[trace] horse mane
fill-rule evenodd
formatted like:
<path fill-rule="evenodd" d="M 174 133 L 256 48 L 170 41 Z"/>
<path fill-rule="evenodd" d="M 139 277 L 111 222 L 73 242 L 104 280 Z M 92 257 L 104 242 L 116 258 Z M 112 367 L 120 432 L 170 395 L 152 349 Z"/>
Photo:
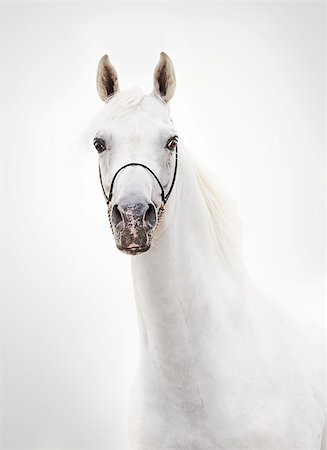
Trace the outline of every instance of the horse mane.
<path fill-rule="evenodd" d="M 140 103 L 144 96 L 144 94 L 139 87 L 133 87 L 126 90 L 117 92 L 114 96 L 110 97 L 102 111 L 104 121 L 115 119 L 120 117 L 128 112 Z"/>
<path fill-rule="evenodd" d="M 140 103 L 144 97 L 144 93 L 142 91 L 139 87 L 133 87 L 123 91 L 119 91 L 108 99 L 106 103 L 101 105 L 101 108 L 93 120 L 88 130 L 88 134 L 93 137 L 94 133 L 96 133 L 100 128 L 108 123 L 108 121 L 116 119 L 121 117 L 127 113 Z"/>
<path fill-rule="evenodd" d="M 217 181 L 214 173 L 201 162 L 192 155 L 191 160 L 197 181 L 208 210 L 209 221 L 211 229 L 215 238 L 217 249 L 222 259 L 234 268 L 242 266 L 240 253 L 241 249 L 242 234 L 242 230 L 235 203 L 221 187 Z"/>

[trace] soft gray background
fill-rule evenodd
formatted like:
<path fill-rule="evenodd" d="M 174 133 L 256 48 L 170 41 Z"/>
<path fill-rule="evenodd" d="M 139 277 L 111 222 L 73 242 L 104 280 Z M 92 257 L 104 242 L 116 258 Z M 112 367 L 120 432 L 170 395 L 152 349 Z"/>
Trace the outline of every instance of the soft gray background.
<path fill-rule="evenodd" d="M 260 287 L 276 298 L 307 314 L 306 301 L 314 307 L 323 294 L 325 241 L 324 160 L 325 134 L 325 3 L 135 4 L 60 4 L 1 4 L 1 55 L 2 201 L 1 205 L 2 345 L 2 448 L 89 449 L 103 448 L 117 450 L 128 449 L 125 420 L 129 388 L 137 358 L 137 329 L 131 283 L 129 257 L 116 252 L 108 226 L 104 201 L 99 184 L 95 151 L 85 152 L 80 137 L 101 104 L 95 89 L 95 73 L 99 57 L 108 52 L 117 70 L 122 88 L 138 85 L 147 93 L 152 90 L 152 74 L 162 49 L 169 54 L 175 65 L 178 87 L 172 105 L 172 116 L 182 138 L 213 168 L 224 187 L 236 200 L 245 231 L 244 254 L 251 274 Z"/>

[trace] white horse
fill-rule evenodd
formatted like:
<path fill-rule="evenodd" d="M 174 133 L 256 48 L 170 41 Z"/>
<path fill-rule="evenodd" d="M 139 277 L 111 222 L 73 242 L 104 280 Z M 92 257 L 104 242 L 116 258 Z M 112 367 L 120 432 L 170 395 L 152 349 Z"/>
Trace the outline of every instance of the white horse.
<path fill-rule="evenodd" d="M 168 103 L 175 92 L 175 76 L 171 59 L 163 52 L 154 73 L 154 87 L 151 95 L 145 95 L 137 88 L 124 92 L 119 91 L 117 74 L 108 57 L 104 56 L 98 65 L 97 86 L 98 92 L 105 105 L 96 121 L 94 144 L 99 154 L 100 181 L 108 204 L 109 219 L 118 249 L 132 256 L 132 271 L 141 340 L 141 358 L 131 397 L 129 428 L 132 447 L 138 450 L 178 449 L 273 450 L 325 450 L 325 427 L 323 353 L 309 347 L 288 315 L 256 293 L 242 268 L 221 195 L 206 173 L 195 164 L 178 138 L 178 133 L 171 120 Z M 315 352 L 321 359 L 320 369 L 314 357 Z"/>

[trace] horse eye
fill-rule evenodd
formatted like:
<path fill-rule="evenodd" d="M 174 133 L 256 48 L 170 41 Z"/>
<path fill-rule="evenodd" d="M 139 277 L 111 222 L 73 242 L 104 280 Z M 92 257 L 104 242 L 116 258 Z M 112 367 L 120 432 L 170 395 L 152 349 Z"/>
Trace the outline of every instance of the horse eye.
<path fill-rule="evenodd" d="M 99 154 L 106 150 L 106 145 L 104 140 L 99 138 L 94 138 L 93 143 L 95 147 Z"/>
<path fill-rule="evenodd" d="M 178 139 L 176 135 L 175 137 L 171 138 L 167 141 L 166 148 L 168 148 L 170 150 L 175 150 L 177 146 Z"/>

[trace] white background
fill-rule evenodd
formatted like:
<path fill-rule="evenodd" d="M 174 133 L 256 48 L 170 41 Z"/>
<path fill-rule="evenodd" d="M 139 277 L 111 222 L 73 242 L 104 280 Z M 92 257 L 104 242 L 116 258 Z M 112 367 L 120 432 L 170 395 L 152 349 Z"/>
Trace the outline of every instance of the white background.
<path fill-rule="evenodd" d="M 235 199 L 244 228 L 244 254 L 250 273 L 262 289 L 298 308 L 307 301 L 313 306 L 322 295 L 324 286 L 325 78 L 325 3 L 263 3 L 197 4 L 27 4 L 1 4 L 1 62 L 2 194 L 1 213 L 2 235 L 1 266 L 2 284 L 2 448 L 83 449 L 127 450 L 126 413 L 129 386 L 137 359 L 137 328 L 130 272 L 130 258 L 115 249 L 107 221 L 104 201 L 98 179 L 96 152 L 84 150 L 81 136 L 101 104 L 95 89 L 95 75 L 98 59 L 107 52 L 118 72 L 121 89 L 139 85 L 147 94 L 151 91 L 153 70 L 163 49 L 175 64 L 178 87 L 170 109 L 180 137 L 210 165 L 225 188 Z"/>

